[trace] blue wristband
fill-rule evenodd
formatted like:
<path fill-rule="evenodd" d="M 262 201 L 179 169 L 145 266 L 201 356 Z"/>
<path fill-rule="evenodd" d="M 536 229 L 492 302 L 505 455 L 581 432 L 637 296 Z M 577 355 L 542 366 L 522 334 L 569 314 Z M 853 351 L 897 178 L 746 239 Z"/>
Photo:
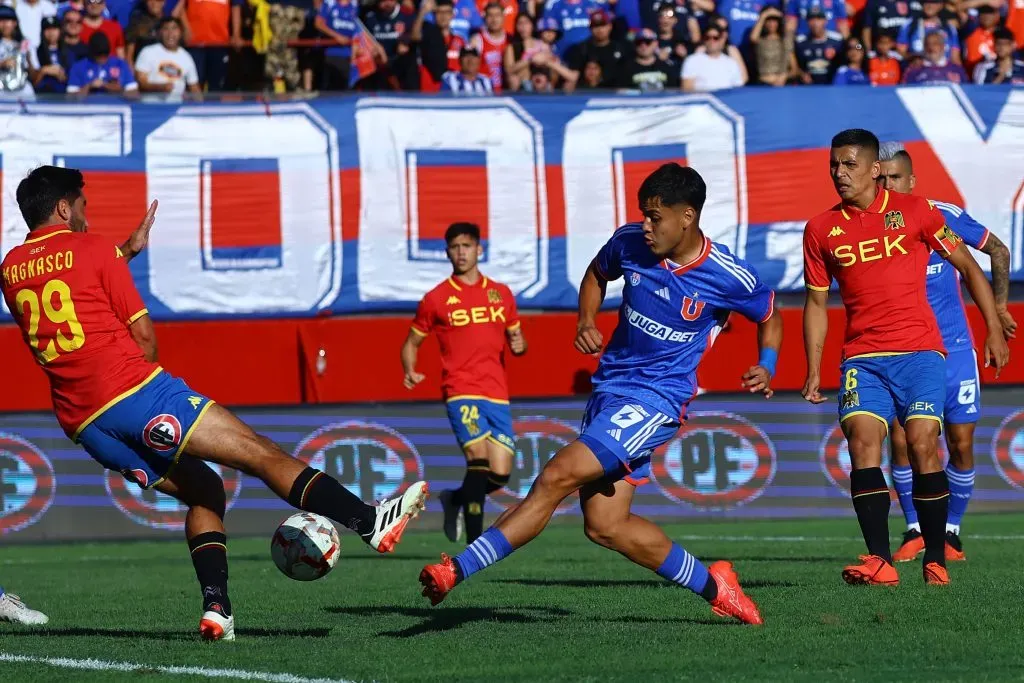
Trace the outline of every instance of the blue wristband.
<path fill-rule="evenodd" d="M 758 364 L 768 370 L 770 375 L 774 376 L 776 372 L 776 363 L 778 358 L 778 354 L 777 350 L 770 348 L 763 348 L 760 353 Z"/>

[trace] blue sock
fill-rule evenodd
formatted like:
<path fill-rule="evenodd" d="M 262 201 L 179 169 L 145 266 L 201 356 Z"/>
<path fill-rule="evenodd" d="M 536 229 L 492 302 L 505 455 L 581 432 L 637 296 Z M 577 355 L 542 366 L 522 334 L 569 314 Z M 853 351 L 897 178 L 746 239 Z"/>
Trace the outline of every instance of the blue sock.
<path fill-rule="evenodd" d="M 950 496 L 948 505 L 947 522 L 947 530 L 958 534 L 960 526 L 974 488 L 975 476 L 975 470 L 972 468 L 968 470 L 960 470 L 949 464 L 946 468 L 949 485 Z"/>
<path fill-rule="evenodd" d="M 701 562 L 677 544 L 673 543 L 668 555 L 662 564 L 656 571 L 659 576 L 685 587 L 701 596 L 709 580 L 709 575 L 707 570 Z"/>
<path fill-rule="evenodd" d="M 512 553 L 514 549 L 502 533 L 495 527 L 491 527 L 473 542 L 463 552 L 453 559 L 460 571 L 460 580 L 463 580 L 473 574 L 503 559 Z"/>
<path fill-rule="evenodd" d="M 894 466 L 891 471 L 894 487 L 898 495 L 900 505 L 902 509 L 907 525 L 908 529 L 913 528 L 920 532 L 917 512 L 914 506 L 912 495 L 913 472 L 911 466 Z"/>

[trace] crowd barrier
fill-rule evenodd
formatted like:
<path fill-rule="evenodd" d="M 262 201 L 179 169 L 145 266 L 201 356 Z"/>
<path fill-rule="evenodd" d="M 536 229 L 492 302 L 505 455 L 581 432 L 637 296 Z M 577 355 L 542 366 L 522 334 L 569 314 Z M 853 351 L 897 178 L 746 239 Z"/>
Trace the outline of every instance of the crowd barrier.
<path fill-rule="evenodd" d="M 772 518 L 850 516 L 848 454 L 837 422 L 834 403 L 814 407 L 791 394 L 767 400 L 745 396 L 700 397 L 694 404 L 687 427 L 653 455 L 651 481 L 638 489 L 633 510 L 664 521 L 699 517 Z M 171 498 L 127 484 L 120 475 L 105 471 L 63 436 L 51 415 L 34 413 L 0 415 L 0 528 L 6 541 L 180 537 L 185 509 Z M 393 495 L 411 482 L 424 477 L 436 493 L 461 481 L 465 462 L 451 434 L 442 404 L 348 406 L 239 411 L 242 418 L 295 456 L 335 476 L 356 495 L 368 501 Z M 976 434 L 976 487 L 971 510 L 1024 509 L 1024 414 L 1015 391 L 996 389 L 985 391 L 983 415 Z M 510 484 L 487 502 L 489 519 L 525 495 L 540 470 L 558 449 L 576 437 L 583 401 L 513 402 L 517 450 Z M 232 534 L 269 536 L 290 509 L 254 479 L 227 470 L 222 473 L 228 500 L 227 529 Z M 429 504 L 425 524 L 437 528 L 439 519 L 436 499 Z M 562 515 L 579 515 L 578 502 L 572 497 L 558 510 Z"/>
<path fill-rule="evenodd" d="M 677 159 L 698 169 L 710 186 L 701 224 L 710 236 L 755 265 L 766 283 L 783 292 L 802 288 L 801 236 L 804 220 L 836 202 L 828 176 L 827 149 L 832 134 L 853 125 L 873 129 L 882 140 L 901 140 L 915 156 L 919 194 L 962 205 L 1011 247 L 1013 280 L 1023 279 L 1024 91 L 1004 86 L 742 89 L 719 94 L 658 97 L 585 96 L 466 99 L 367 96 L 285 103 L 175 105 L 86 100 L 80 103 L 0 104 L 0 153 L 2 164 L 0 256 L 24 239 L 25 228 L 14 198 L 16 185 L 32 167 L 45 162 L 81 167 L 87 174 L 91 229 L 121 240 L 136 225 L 152 198 L 162 202 L 149 251 L 130 265 L 151 313 L 157 319 L 285 316 L 411 310 L 422 295 L 449 273 L 441 239 L 446 225 L 459 219 L 485 226 L 484 272 L 510 285 L 522 308 L 573 309 L 578 284 L 592 257 L 617 225 L 638 217 L 635 195 L 642 178 L 660 163 Z"/>

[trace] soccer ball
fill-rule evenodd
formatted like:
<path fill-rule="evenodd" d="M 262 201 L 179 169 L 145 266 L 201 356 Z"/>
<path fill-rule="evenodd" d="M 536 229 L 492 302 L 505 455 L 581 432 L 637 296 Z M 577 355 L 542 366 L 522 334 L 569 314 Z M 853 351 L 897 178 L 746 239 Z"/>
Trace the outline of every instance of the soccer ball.
<path fill-rule="evenodd" d="M 271 557 L 280 571 L 290 578 L 299 581 L 311 581 L 321 578 L 331 571 L 338 561 L 341 546 L 339 536 L 333 524 L 326 518 L 312 513 L 302 512 L 293 515 L 284 520 L 274 534 L 271 543 Z"/>

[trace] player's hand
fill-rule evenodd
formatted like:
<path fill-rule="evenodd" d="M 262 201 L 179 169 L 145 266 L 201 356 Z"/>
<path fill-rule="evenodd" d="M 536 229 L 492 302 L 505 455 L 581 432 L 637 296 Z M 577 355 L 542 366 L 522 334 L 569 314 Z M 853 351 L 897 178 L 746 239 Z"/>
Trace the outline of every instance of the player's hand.
<path fill-rule="evenodd" d="M 527 344 L 520 328 L 514 331 L 509 333 L 509 345 L 511 350 L 514 355 L 522 355 L 526 350 Z"/>
<path fill-rule="evenodd" d="M 1015 338 L 1016 334 L 1017 324 L 1015 320 L 1006 308 L 1000 308 L 998 312 L 1004 338 L 1008 340 Z"/>
<path fill-rule="evenodd" d="M 801 392 L 804 399 L 814 404 L 819 404 L 827 401 L 827 397 L 821 394 L 820 389 L 820 379 L 808 377 Z"/>
<path fill-rule="evenodd" d="M 582 323 L 578 325 L 576 337 L 574 343 L 575 348 L 582 353 L 592 355 L 599 354 L 603 347 L 603 336 L 596 326 L 590 323 Z"/>
<path fill-rule="evenodd" d="M 771 397 L 774 393 L 770 386 L 771 376 L 767 369 L 762 366 L 758 365 L 749 368 L 742 378 L 742 386 L 746 388 L 751 393 L 763 393 L 766 399 Z"/>
<path fill-rule="evenodd" d="M 155 217 L 158 206 L 158 200 L 154 200 L 151 204 L 146 214 L 137 228 L 130 236 L 126 242 L 120 247 L 126 261 L 129 261 L 144 250 L 148 244 L 151 229 L 155 221 Z"/>
<path fill-rule="evenodd" d="M 1009 362 L 1009 349 L 1003 335 L 997 330 L 988 334 L 985 344 L 985 367 L 989 367 L 995 364 L 996 370 L 995 377 L 998 378 L 1001 370 Z"/>
<path fill-rule="evenodd" d="M 410 390 L 425 379 L 425 375 L 416 371 L 406 372 L 403 383 L 406 388 Z"/>

